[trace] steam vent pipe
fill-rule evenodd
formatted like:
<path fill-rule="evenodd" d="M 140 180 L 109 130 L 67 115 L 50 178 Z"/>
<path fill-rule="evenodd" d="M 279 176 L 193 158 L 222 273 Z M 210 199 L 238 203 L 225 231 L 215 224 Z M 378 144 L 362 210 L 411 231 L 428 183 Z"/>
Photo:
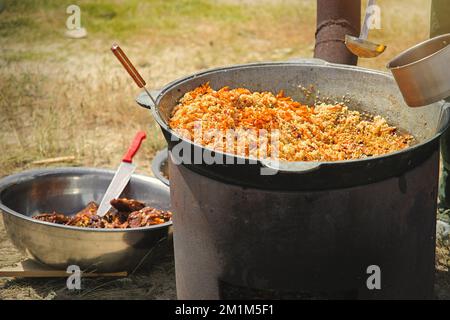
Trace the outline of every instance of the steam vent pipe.
<path fill-rule="evenodd" d="M 317 27 L 315 36 L 316 38 L 314 57 L 322 59 L 329 62 L 352 65 L 356 65 L 358 61 L 357 57 L 350 52 L 346 47 L 344 41 L 346 33 L 355 36 L 359 36 L 361 24 L 361 0 L 317 0 Z"/>

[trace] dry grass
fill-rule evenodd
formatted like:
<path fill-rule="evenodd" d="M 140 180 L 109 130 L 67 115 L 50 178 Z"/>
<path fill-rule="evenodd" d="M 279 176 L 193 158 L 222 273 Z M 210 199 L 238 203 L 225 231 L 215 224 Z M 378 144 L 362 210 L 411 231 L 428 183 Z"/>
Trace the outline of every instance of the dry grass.
<path fill-rule="evenodd" d="M 76 160 L 69 164 L 112 168 L 116 167 L 129 141 L 137 129 L 145 129 L 149 137 L 137 159 L 140 173 L 150 174 L 149 163 L 155 152 L 164 145 L 163 138 L 147 110 L 138 107 L 133 100 L 138 90 L 109 51 L 112 42 L 118 41 L 136 64 L 151 88 L 157 88 L 178 77 L 203 69 L 223 65 L 268 60 L 283 60 L 295 57 L 313 57 L 316 1 L 312 0 L 192 0 L 131 0 L 127 1 L 83 0 L 77 1 L 82 11 L 82 25 L 87 28 L 89 38 L 78 40 L 64 38 L 67 3 L 55 0 L 8 0 L 0 17 L 0 122 L 3 126 L 0 132 L 0 177 L 34 167 L 33 161 L 62 156 L 76 156 Z M 388 44 L 388 51 L 378 59 L 361 61 L 360 65 L 383 70 L 386 62 L 401 50 L 428 37 L 430 0 L 405 0 L 395 1 L 379 0 L 382 10 L 382 30 L 372 33 L 373 40 Z M 84 292 L 82 298 L 95 298 L 102 294 L 110 298 L 121 298 L 119 292 L 142 298 L 173 298 L 173 263 L 170 257 L 155 268 L 169 269 L 168 273 L 153 271 L 150 276 L 109 283 L 107 279 L 86 284 L 89 290 L 105 284 L 97 290 Z M 0 285 L 0 298 L 80 298 L 59 290 L 64 284 L 59 281 L 7 281 L 3 279 Z M 0 224 L 0 266 L 13 263 L 23 258 L 6 239 Z M 163 293 L 164 284 L 158 280 L 165 275 L 172 279 L 167 294 Z M 440 261 L 448 261 L 448 253 L 440 247 L 438 263 L 440 269 L 443 265 Z M 445 282 L 446 273 L 440 273 L 439 279 Z M 448 295 L 448 285 L 443 285 L 444 293 Z"/>
<path fill-rule="evenodd" d="M 448 300 L 450 299 L 450 275 L 449 271 L 450 265 L 450 241 L 448 240 L 438 239 L 437 243 L 436 254 L 436 276 L 435 293 L 438 298 Z"/>
<path fill-rule="evenodd" d="M 118 40 L 136 63 L 151 87 L 157 88 L 174 79 L 201 69 L 225 64 L 288 58 L 293 55 L 311 55 L 314 29 L 314 8 L 309 1 L 303 1 L 295 11 L 273 1 L 261 7 L 255 3 L 236 4 L 223 1 L 199 1 L 131 1 L 109 4 L 105 1 L 80 1 L 82 21 L 89 33 L 88 39 L 76 40 L 64 38 L 65 8 L 56 1 L 39 2 L 6 2 L 6 9 L 0 16 L 0 65 L 2 72 L 0 76 L 1 108 L 0 120 L 5 126 L 1 133 L 0 140 L 3 150 L 0 156 L 0 176 L 32 167 L 31 161 L 52 157 L 76 155 L 76 165 L 115 167 L 126 145 L 137 129 L 146 129 L 149 136 L 138 159 L 141 172 L 148 173 L 148 164 L 155 151 L 163 146 L 163 140 L 149 113 L 135 105 L 134 98 L 138 91 L 109 51 L 112 42 Z M 302 25 L 302 33 L 295 32 L 291 25 Z M 259 27 L 264 23 L 273 27 L 265 29 Z M 26 13 L 19 16 L 18 11 Z"/>
<path fill-rule="evenodd" d="M 136 63 L 151 87 L 157 88 L 178 77 L 203 69 L 221 65 L 267 60 L 281 60 L 296 57 L 311 57 L 314 43 L 315 14 L 315 1 L 233 1 L 229 0 L 161 1 L 135 1 L 111 3 L 104 1 L 81 1 L 82 23 L 90 33 L 87 39 L 77 40 L 64 38 L 65 8 L 56 1 L 7 1 L 5 11 L 0 14 L 0 109 L 0 120 L 4 125 L 0 138 L 3 151 L 0 155 L 0 176 L 32 167 L 31 161 L 60 156 L 76 155 L 75 165 L 114 167 L 122 154 L 124 147 L 137 129 L 147 129 L 150 138 L 145 143 L 144 150 L 138 158 L 141 172 L 148 172 L 148 164 L 155 151 L 163 146 L 164 142 L 149 113 L 137 107 L 133 100 L 138 91 L 108 49 L 112 42 L 118 40 Z M 387 44 L 390 50 L 378 59 L 361 61 L 360 65 L 382 69 L 394 54 L 406 47 L 428 36 L 429 1 L 388 2 L 382 0 L 383 30 L 373 32 L 373 39 Z M 403 5 L 407 6 L 406 14 L 398 14 Z"/>

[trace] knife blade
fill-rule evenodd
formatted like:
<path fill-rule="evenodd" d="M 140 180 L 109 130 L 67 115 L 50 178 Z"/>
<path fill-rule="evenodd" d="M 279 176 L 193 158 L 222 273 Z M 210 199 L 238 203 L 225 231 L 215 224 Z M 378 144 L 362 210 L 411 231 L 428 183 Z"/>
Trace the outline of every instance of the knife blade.
<path fill-rule="evenodd" d="M 136 134 L 136 135 L 130 147 L 125 155 L 104 195 L 97 212 L 97 216 L 103 216 L 109 211 L 111 207 L 110 202 L 111 200 L 119 197 L 125 188 L 129 181 L 136 168 L 136 166 L 132 163 L 132 159 L 139 149 L 143 140 L 146 138 L 145 132 L 141 131 Z"/>

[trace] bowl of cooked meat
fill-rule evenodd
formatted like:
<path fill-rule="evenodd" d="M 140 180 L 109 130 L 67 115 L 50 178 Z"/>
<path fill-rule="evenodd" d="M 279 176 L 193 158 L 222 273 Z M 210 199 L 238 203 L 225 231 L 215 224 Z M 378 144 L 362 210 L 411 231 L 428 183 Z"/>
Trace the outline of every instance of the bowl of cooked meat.
<path fill-rule="evenodd" d="M 89 168 L 51 168 L 29 171 L 9 176 L 0 180 L 0 206 L 6 231 L 15 246 L 32 258 L 51 267 L 66 269 L 70 265 L 77 265 L 83 270 L 107 272 L 120 271 L 132 271 L 137 267 L 159 247 L 163 247 L 171 233 L 171 214 L 168 210 L 170 205 L 169 188 L 157 179 L 134 174 L 120 198 L 111 200 L 112 207 L 104 217 L 99 217 L 96 213 L 98 206 L 114 174 L 114 171 Z"/>

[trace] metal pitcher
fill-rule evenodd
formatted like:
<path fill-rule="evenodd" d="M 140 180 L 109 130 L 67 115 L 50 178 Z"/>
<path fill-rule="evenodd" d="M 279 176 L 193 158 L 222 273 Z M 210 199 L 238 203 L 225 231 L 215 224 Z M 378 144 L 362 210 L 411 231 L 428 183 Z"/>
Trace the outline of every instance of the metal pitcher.
<path fill-rule="evenodd" d="M 446 34 L 431 39 L 421 43 L 405 51 L 392 60 L 387 66 L 391 71 L 408 106 L 413 107 L 419 107 L 431 104 L 450 97 L 450 34 Z"/>

